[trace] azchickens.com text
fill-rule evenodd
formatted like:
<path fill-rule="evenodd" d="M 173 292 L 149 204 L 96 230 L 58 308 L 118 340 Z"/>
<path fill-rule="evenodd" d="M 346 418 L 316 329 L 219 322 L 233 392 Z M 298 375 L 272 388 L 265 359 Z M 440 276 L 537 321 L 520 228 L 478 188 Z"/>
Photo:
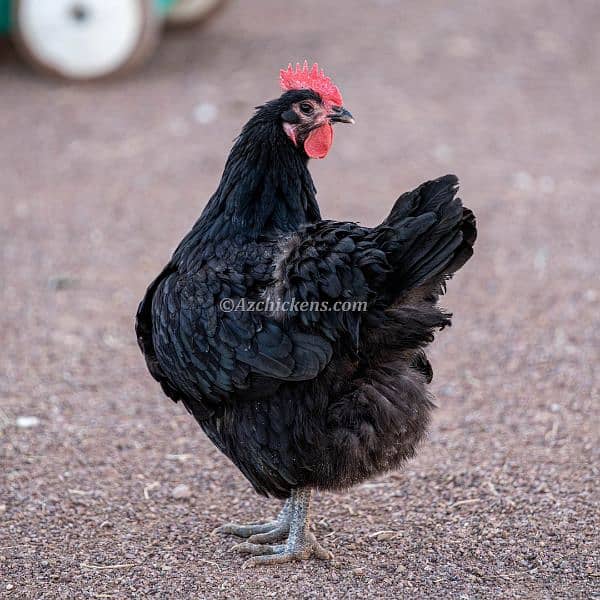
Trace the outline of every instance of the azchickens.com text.
<path fill-rule="evenodd" d="M 366 301 L 354 301 L 350 300 L 330 302 L 326 301 L 304 301 L 293 298 L 289 300 L 271 299 L 266 298 L 257 300 L 252 300 L 245 298 L 234 299 L 230 298 L 224 298 L 219 302 L 220 309 L 224 312 L 233 312 L 237 311 L 244 312 L 282 313 L 316 312 L 363 312 L 367 311 L 368 306 Z"/>

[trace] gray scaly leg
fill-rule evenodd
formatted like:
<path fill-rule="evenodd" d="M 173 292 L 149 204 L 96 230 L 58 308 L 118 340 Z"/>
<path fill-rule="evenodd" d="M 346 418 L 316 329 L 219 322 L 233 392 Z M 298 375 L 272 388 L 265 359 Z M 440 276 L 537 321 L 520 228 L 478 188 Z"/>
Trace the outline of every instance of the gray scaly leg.
<path fill-rule="evenodd" d="M 244 563 L 244 567 L 260 565 L 279 564 L 299 560 L 306 560 L 312 557 L 327 560 L 332 558 L 332 554 L 320 545 L 313 534 L 309 531 L 310 505 L 312 494 L 312 489 L 301 489 L 292 491 L 290 511 L 289 533 L 286 544 L 271 545 L 254 543 L 250 540 L 237 545 L 233 549 L 245 554 L 253 554 L 251 558 Z"/>

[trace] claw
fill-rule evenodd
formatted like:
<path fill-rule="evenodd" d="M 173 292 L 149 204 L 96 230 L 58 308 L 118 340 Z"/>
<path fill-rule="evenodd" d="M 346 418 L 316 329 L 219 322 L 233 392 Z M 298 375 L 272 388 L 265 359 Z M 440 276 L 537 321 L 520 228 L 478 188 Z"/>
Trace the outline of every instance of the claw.
<path fill-rule="evenodd" d="M 213 536 L 221 533 L 225 533 L 224 527 L 226 526 L 224 524 L 223 526 L 219 526 L 215 528 L 211 531 L 210 536 Z"/>

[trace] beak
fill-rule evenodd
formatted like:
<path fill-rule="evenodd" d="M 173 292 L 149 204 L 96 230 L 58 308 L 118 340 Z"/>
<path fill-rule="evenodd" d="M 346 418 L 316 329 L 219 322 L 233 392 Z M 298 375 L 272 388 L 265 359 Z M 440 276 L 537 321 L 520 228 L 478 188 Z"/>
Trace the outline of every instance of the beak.
<path fill-rule="evenodd" d="M 355 121 L 352 115 L 349 111 L 342 107 L 334 107 L 332 113 L 328 115 L 330 122 L 335 123 L 341 123 L 354 124 Z"/>

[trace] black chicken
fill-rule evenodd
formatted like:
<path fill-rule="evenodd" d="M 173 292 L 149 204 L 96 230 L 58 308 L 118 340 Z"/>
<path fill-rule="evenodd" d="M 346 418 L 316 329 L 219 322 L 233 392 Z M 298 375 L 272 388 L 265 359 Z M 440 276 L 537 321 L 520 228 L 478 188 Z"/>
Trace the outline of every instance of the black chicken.
<path fill-rule="evenodd" d="M 235 142 L 216 193 L 159 276 L 151 283 L 137 312 L 136 333 L 149 370 L 171 399 L 182 402 L 210 439 L 237 466 L 259 494 L 287 499 L 280 514 L 273 522 L 247 525 L 227 524 L 216 530 L 250 539 L 236 547 L 256 565 L 331 555 L 318 544 L 308 525 L 312 489 L 341 490 L 402 464 L 414 451 L 425 432 L 433 404 L 427 388 L 433 373 L 422 348 L 433 340 L 434 331 L 450 324 L 450 316 L 435 306 L 447 279 L 470 258 L 476 235 L 475 218 L 456 196 L 458 181 L 452 174 L 426 183 L 399 198 L 384 223 L 371 229 L 354 223 L 322 220 L 306 162 L 326 156 L 333 138 L 332 122 L 353 123 L 338 90 L 316 65 L 310 70 L 306 64 L 280 72 L 284 95 L 259 107 Z"/>

